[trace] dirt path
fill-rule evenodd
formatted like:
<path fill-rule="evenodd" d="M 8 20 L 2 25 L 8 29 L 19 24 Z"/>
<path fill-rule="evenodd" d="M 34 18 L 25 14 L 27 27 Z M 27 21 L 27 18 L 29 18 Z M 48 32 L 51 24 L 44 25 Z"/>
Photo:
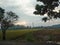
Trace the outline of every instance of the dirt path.
<path fill-rule="evenodd" d="M 53 44 L 43 43 L 45 44 L 37 43 L 28 42 L 24 42 L 14 41 L 0 41 L 0 45 L 59 45 L 57 44 Z"/>
<path fill-rule="evenodd" d="M 36 43 L 28 42 L 23 42 L 11 41 L 0 41 L 0 45 L 40 45 L 40 43 Z"/>

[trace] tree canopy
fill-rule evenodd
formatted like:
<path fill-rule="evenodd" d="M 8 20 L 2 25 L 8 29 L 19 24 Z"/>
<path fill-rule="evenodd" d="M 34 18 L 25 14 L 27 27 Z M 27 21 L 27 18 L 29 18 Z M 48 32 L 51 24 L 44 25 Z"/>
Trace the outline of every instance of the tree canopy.
<path fill-rule="evenodd" d="M 4 11 L 6 10 L 0 7 L 0 19 L 1 29 L 4 30 L 5 30 L 13 24 L 14 24 L 15 21 L 17 21 L 18 17 L 15 13 L 11 11 L 7 12 Z"/>
<path fill-rule="evenodd" d="M 58 1 L 60 0 L 37 0 L 38 3 L 38 1 L 43 3 L 43 5 L 41 5 L 37 4 L 35 8 L 37 10 L 35 11 L 34 12 L 35 15 L 40 15 L 44 16 L 44 14 L 47 14 L 48 17 L 45 17 L 41 19 L 44 20 L 46 23 L 46 21 L 54 18 L 55 19 L 60 18 L 60 10 L 57 11 L 59 12 L 55 11 L 54 11 L 56 7 L 58 7 L 60 2 Z"/>

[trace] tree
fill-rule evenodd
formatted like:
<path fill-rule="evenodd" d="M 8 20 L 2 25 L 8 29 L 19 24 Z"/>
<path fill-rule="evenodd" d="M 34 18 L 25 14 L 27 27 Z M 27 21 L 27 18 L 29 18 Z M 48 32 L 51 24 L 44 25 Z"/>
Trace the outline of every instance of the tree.
<path fill-rule="evenodd" d="M 5 12 L 5 10 L 4 9 L 0 7 L 0 20 L 1 28 L 3 36 L 4 37 L 2 37 L 4 41 L 6 38 L 6 30 L 10 27 L 17 21 L 18 17 L 15 13 L 11 11 L 9 12 Z"/>
<path fill-rule="evenodd" d="M 35 8 L 37 10 L 35 11 L 34 12 L 35 15 L 40 15 L 44 16 L 44 14 L 48 14 L 46 15 L 48 16 L 41 19 L 46 22 L 48 20 L 50 20 L 54 18 L 55 19 L 60 18 L 60 9 L 59 12 L 55 11 L 54 11 L 56 7 L 58 7 L 60 2 L 58 1 L 60 0 L 36 0 L 43 3 L 43 5 L 41 5 L 37 4 Z"/>

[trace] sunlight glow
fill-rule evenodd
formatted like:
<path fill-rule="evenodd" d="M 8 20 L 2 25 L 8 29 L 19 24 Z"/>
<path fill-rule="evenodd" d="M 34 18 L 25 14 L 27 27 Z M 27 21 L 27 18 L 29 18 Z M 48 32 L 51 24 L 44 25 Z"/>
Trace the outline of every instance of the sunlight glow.
<path fill-rule="evenodd" d="M 27 22 L 25 21 L 20 21 L 22 22 L 18 22 L 14 25 L 22 25 L 26 26 L 27 24 Z"/>

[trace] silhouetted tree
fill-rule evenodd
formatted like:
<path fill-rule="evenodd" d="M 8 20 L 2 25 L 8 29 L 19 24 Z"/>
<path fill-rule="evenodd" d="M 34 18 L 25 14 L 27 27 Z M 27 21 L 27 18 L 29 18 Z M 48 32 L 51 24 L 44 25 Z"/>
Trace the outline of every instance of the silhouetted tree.
<path fill-rule="evenodd" d="M 36 0 L 43 3 L 43 5 L 39 4 L 41 5 L 37 4 L 35 8 L 37 10 L 33 13 L 36 15 L 42 15 L 47 14 L 48 17 L 45 17 L 41 20 L 44 20 L 46 23 L 46 21 L 51 19 L 54 18 L 55 19 L 60 18 L 60 10 L 59 12 L 55 11 L 52 10 L 55 10 L 56 7 L 58 7 L 60 2 L 58 1 L 60 0 Z"/>
<path fill-rule="evenodd" d="M 4 41 L 6 38 L 6 31 L 9 27 L 13 25 L 15 21 L 16 22 L 18 18 L 18 17 L 15 13 L 11 11 L 9 12 L 5 12 L 5 10 L 4 9 L 0 7 L 0 20 L 1 28 L 3 36 L 4 37 L 2 37 Z"/>

